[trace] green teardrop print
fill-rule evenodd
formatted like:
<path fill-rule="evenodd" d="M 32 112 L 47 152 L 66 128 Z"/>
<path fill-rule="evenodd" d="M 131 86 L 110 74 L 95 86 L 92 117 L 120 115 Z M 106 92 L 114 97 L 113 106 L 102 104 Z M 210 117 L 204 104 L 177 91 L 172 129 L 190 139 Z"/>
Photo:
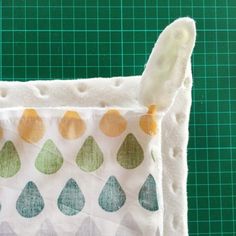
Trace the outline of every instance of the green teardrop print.
<path fill-rule="evenodd" d="M 76 158 L 76 162 L 79 167 L 84 171 L 86 172 L 90 172 L 94 171 L 100 167 L 102 165 L 103 161 L 103 154 L 101 150 L 96 142 L 92 136 L 89 136 L 85 141 L 80 150 Z"/>
<path fill-rule="evenodd" d="M 85 204 L 85 200 L 84 196 L 76 182 L 72 179 L 69 179 L 66 184 L 61 193 L 57 201 L 57 203 L 58 207 L 62 213 L 66 215 L 71 216 L 78 214 L 83 208 Z"/>
<path fill-rule="evenodd" d="M 143 150 L 141 146 L 138 142 L 134 135 L 130 133 L 130 134 L 127 135 L 124 141 L 118 151 L 117 158 L 118 163 L 124 168 L 127 169 L 133 169 L 137 167 L 141 164 L 144 159 L 144 154 Z"/>
<path fill-rule="evenodd" d="M 61 153 L 53 142 L 53 141 L 49 139 L 49 140 L 46 141 L 36 159 L 35 163 L 35 167 L 41 172 L 45 174 L 53 174 L 57 172 L 61 167 L 63 163 L 63 158 Z"/>
<path fill-rule="evenodd" d="M 12 141 L 7 141 L 4 145 L 0 152 L 0 176 L 6 178 L 12 177 L 13 176 L 19 171 L 21 164 L 19 156 L 17 151 Z"/>
<path fill-rule="evenodd" d="M 139 195 L 139 202 L 144 209 L 151 211 L 156 211 L 159 209 L 158 204 L 156 188 L 156 183 L 152 175 L 150 174 L 147 178 L 145 182 L 140 190 Z"/>
<path fill-rule="evenodd" d="M 43 210 L 44 206 L 44 202 L 42 197 L 36 185 L 31 181 L 27 183 L 17 200 L 16 204 L 16 208 L 19 214 L 22 216 L 26 218 L 30 218 L 36 216 Z"/>
<path fill-rule="evenodd" d="M 110 176 L 103 189 L 99 197 L 99 204 L 101 207 L 103 209 L 108 212 L 114 212 L 120 209 L 124 204 L 126 200 L 126 197 L 125 192 L 124 192 L 116 178 L 114 176 Z"/>
<path fill-rule="evenodd" d="M 90 217 L 87 217 L 82 223 L 75 235 L 76 236 L 102 236 L 101 232 L 100 231 L 96 225 L 92 220 Z"/>

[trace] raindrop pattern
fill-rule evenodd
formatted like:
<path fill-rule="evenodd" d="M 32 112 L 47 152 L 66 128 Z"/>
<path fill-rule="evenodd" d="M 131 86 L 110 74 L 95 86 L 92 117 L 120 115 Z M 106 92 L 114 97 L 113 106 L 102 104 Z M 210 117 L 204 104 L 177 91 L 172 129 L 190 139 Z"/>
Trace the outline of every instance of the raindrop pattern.
<path fill-rule="evenodd" d="M 156 115 L 156 107 L 155 105 L 151 105 L 148 110 L 147 114 L 141 116 L 140 120 L 140 124 L 139 122 L 141 128 L 146 134 L 151 135 L 155 135 L 157 132 L 157 123 L 155 115 Z"/>
<path fill-rule="evenodd" d="M 101 208 L 108 212 L 114 212 L 119 210 L 124 204 L 126 200 L 126 196 L 121 186 L 117 180 L 116 177 L 112 176 L 110 176 L 104 187 L 101 192 L 98 201 Z"/>
<path fill-rule="evenodd" d="M 129 116 L 114 109 L 107 111 L 101 115 L 92 117 L 96 123 L 91 126 L 83 118 L 82 113 L 75 111 L 65 111 L 61 117 L 53 116 L 54 119 L 48 118 L 50 113 L 46 113 L 32 109 L 25 109 L 16 124 L 18 132 L 14 141 L 3 139 L 10 136 L 6 132 L 14 129 L 0 125 L 0 141 L 2 146 L 0 152 L 0 177 L 5 178 L 14 177 L 19 171 L 19 177 L 21 177 L 20 167 L 31 178 L 26 181 L 23 189 L 18 189 L 18 198 L 14 201 L 13 205 L 20 216 L 26 218 L 40 217 L 35 219 L 40 220 L 39 225 L 35 230 L 35 236 L 57 236 L 60 231 L 55 227 L 55 223 L 45 219 L 47 212 L 51 207 L 48 201 L 53 201 L 56 207 L 55 212 L 63 217 L 75 216 L 84 217 L 90 209 L 90 201 L 95 200 L 94 208 L 105 214 L 112 213 L 121 214 L 122 219 L 117 227 L 114 227 L 114 236 L 139 236 L 143 235 L 140 227 L 130 213 L 123 214 L 126 209 L 125 204 L 130 196 L 130 190 L 126 190 L 125 179 L 118 174 L 111 172 L 104 163 L 106 161 L 121 172 L 127 173 L 127 178 L 131 177 L 129 173 L 137 173 L 134 169 L 141 165 L 145 157 L 144 153 L 148 153 L 149 158 L 153 158 L 152 163 L 158 159 L 158 152 L 155 156 L 152 148 L 148 151 L 142 147 L 141 137 L 151 139 L 145 134 L 152 135 L 158 126 L 147 119 L 154 119 L 154 109 L 149 108 L 148 114 L 139 115 L 136 119 L 135 127 L 141 131 L 132 130 L 133 124 L 129 126 Z M 152 175 L 146 176 L 145 174 L 142 187 L 138 186 L 139 196 L 134 196 L 139 202 L 138 206 L 140 210 L 157 211 L 158 207 L 156 188 L 156 183 Z M 102 236 L 103 232 L 99 224 L 100 220 L 90 216 L 84 218 L 78 228 L 74 229 L 73 234 L 85 236 Z M 58 179 L 64 176 L 64 168 L 66 174 L 71 174 L 68 165 L 72 167 L 72 176 L 68 176 L 64 186 L 60 187 L 59 192 L 50 200 L 44 190 L 44 186 L 38 190 L 37 183 L 49 185 L 52 178 Z M 89 189 L 85 192 L 78 186 L 77 178 L 71 177 L 76 173 L 79 179 L 81 174 L 92 178 L 97 177 L 104 181 L 104 185 L 99 187 L 94 195 L 94 189 L 88 184 Z M 0 226 L 0 233 L 5 232 L 9 235 L 16 235 L 8 224 L 3 222 Z M 99 173 L 108 173 L 108 179 L 100 178 Z M 84 195 L 87 191 L 91 191 L 91 195 Z M 70 151 L 69 146 L 74 150 L 72 156 Z M 2 203 L 4 207 L 4 200 L 1 199 L 0 210 Z M 36 180 L 40 175 L 43 180 Z M 98 173 L 91 173 L 99 169 Z M 52 195 L 56 193 L 52 191 Z"/>
<path fill-rule="evenodd" d="M 151 211 L 156 211 L 159 209 L 158 204 L 156 188 L 156 183 L 154 177 L 150 174 L 147 178 L 145 182 L 141 188 L 139 194 L 139 202 L 144 209 Z"/>
<path fill-rule="evenodd" d="M 44 124 L 42 118 L 40 117 L 35 109 L 25 109 L 21 118 L 18 125 L 18 130 L 19 134 L 23 140 L 29 143 L 35 143 L 37 142 L 44 136 L 45 130 Z"/>
<path fill-rule="evenodd" d="M 41 172 L 45 174 L 53 174 L 57 172 L 61 167 L 63 163 L 63 158 L 61 153 L 56 146 L 53 141 L 49 139 L 49 140 L 46 141 L 36 159 L 35 163 L 35 167 Z"/>
<path fill-rule="evenodd" d="M 0 127 L 0 139 L 3 138 L 3 130 L 1 126 Z"/>
<path fill-rule="evenodd" d="M 137 167 L 141 164 L 144 159 L 144 154 L 143 150 L 141 146 L 138 142 L 134 135 L 130 133 L 130 134 L 127 135 L 124 141 L 118 151 L 117 156 L 117 160 L 120 165 L 126 169 L 133 169 Z"/>
<path fill-rule="evenodd" d="M 121 135 L 126 129 L 127 123 L 125 119 L 120 115 L 119 111 L 113 109 L 108 111 L 107 111 L 102 118 L 99 125 L 100 127 L 100 128 L 104 134 L 110 137 L 115 137 Z"/>
<path fill-rule="evenodd" d="M 16 204 L 16 208 L 19 214 L 24 217 L 27 218 L 31 218 L 37 216 L 44 208 L 44 201 L 36 185 L 31 181 L 27 183 L 17 200 Z"/>
<path fill-rule="evenodd" d="M 102 165 L 103 161 L 103 154 L 101 150 L 95 140 L 92 136 L 89 136 L 85 141 L 80 150 L 76 158 L 76 162 L 79 167 L 84 171 L 86 172 L 90 172 L 94 171 L 100 167 Z"/>
<path fill-rule="evenodd" d="M 0 176 L 4 178 L 8 178 L 13 176 L 19 171 L 21 164 L 20 158 L 16 149 L 12 141 L 7 141 L 2 148 L 0 152 Z"/>
<path fill-rule="evenodd" d="M 72 140 L 78 138 L 84 134 L 86 127 L 85 123 L 84 122 L 80 117 L 78 113 L 74 111 L 67 111 L 64 115 L 59 124 L 59 130 L 63 138 Z"/>
<path fill-rule="evenodd" d="M 66 184 L 61 193 L 57 201 L 58 208 L 59 208 L 62 213 L 66 215 L 71 216 L 78 214 L 83 208 L 85 204 L 85 200 L 84 196 L 75 180 L 71 179 L 69 179 Z"/>
<path fill-rule="evenodd" d="M 94 222 L 90 217 L 87 217 L 82 223 L 75 235 L 78 236 L 102 236 L 102 235 L 100 231 Z"/>

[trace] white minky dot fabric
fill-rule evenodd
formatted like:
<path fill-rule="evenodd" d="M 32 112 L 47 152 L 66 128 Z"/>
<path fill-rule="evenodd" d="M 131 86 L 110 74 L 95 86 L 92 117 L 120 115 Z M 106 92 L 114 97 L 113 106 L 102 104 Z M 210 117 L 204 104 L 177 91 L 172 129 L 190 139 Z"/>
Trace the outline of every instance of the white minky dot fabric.
<path fill-rule="evenodd" d="M 191 63 L 190 59 L 195 42 L 196 33 L 194 20 L 187 18 L 180 18 L 175 21 L 163 31 L 154 47 L 143 74 L 139 76 L 87 79 L 60 81 L 61 80 L 47 81 L 13 82 L 0 82 L 0 108 L 19 107 L 58 107 L 62 106 L 91 107 L 123 107 L 137 109 L 143 105 L 157 104 L 158 110 L 164 113 L 161 129 L 162 133 L 161 141 L 162 163 L 163 167 L 162 180 L 164 212 L 163 223 L 163 232 L 157 232 L 156 235 L 173 236 L 181 236 L 188 235 L 187 218 L 187 195 L 186 191 L 187 173 L 187 158 L 188 126 L 191 103 L 191 94 L 192 82 Z"/>

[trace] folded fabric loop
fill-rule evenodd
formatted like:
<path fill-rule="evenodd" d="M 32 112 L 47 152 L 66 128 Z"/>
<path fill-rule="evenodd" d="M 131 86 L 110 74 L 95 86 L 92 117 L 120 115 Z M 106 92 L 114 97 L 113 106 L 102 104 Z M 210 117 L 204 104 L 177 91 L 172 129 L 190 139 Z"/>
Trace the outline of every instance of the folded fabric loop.
<path fill-rule="evenodd" d="M 153 49 L 141 78 L 141 82 L 139 88 L 139 100 L 142 105 L 149 106 L 156 103 L 158 111 L 164 111 L 168 109 L 172 103 L 176 95 L 184 80 L 185 75 L 195 42 L 196 35 L 195 22 L 190 18 L 187 17 L 178 19 L 168 26 L 159 37 Z"/>

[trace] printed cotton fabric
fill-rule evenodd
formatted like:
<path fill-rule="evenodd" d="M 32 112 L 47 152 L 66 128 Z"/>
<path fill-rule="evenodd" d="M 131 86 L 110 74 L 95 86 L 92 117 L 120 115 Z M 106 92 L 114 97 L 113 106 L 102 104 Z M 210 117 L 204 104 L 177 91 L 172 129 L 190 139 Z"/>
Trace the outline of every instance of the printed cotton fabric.
<path fill-rule="evenodd" d="M 188 123 L 191 100 L 192 77 L 191 72 L 191 57 L 196 37 L 195 22 L 189 18 L 180 18 L 165 28 L 157 40 L 141 76 L 109 78 L 94 78 L 89 80 L 71 81 L 37 81 L 24 83 L 18 82 L 0 82 L 5 95 L 0 102 L 0 171 L 0 235 L 48 235 L 117 236 L 187 235 L 187 196 L 186 192 Z M 20 105 L 25 108 L 13 108 Z M 110 108 L 97 108 L 103 106 Z"/>
<path fill-rule="evenodd" d="M 118 236 L 159 235 L 163 227 L 163 211 L 161 177 L 162 173 L 160 153 L 160 128 L 161 116 L 152 108 L 141 108 L 136 110 L 120 108 L 77 108 L 22 108 L 0 109 L 0 202 L 1 206 L 0 215 L 0 235 L 97 235 Z"/>

